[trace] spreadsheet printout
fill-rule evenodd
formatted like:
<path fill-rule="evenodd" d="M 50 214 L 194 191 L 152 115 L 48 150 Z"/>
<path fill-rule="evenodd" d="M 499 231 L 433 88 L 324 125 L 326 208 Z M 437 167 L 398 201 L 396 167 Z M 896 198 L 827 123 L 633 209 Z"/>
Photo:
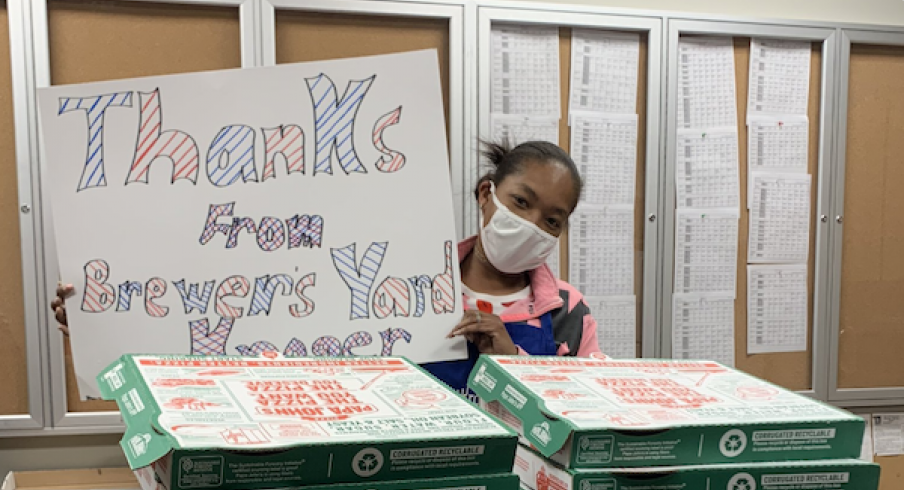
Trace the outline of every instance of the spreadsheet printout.
<path fill-rule="evenodd" d="M 676 359 L 713 360 L 733 367 L 735 362 L 734 317 L 734 298 L 726 294 L 704 293 L 706 294 L 673 294 L 672 357 Z"/>
<path fill-rule="evenodd" d="M 809 245 L 811 175 L 806 174 L 764 172 L 752 172 L 752 193 L 749 220 L 748 263 L 806 263 L 808 259 Z"/>
<path fill-rule="evenodd" d="M 676 210 L 674 293 L 692 293 L 723 292 L 735 297 L 736 287 L 739 211 L 734 208 L 696 209 L 686 208 Z"/>
<path fill-rule="evenodd" d="M 795 264 L 793 265 L 749 265 L 747 277 L 747 354 L 805 351 L 807 347 L 808 296 L 807 291 L 807 264 Z"/>
<path fill-rule="evenodd" d="M 538 26 L 493 25 L 491 32 L 491 114 L 510 114 L 560 117 L 560 95 L 559 40 L 557 27 Z"/>

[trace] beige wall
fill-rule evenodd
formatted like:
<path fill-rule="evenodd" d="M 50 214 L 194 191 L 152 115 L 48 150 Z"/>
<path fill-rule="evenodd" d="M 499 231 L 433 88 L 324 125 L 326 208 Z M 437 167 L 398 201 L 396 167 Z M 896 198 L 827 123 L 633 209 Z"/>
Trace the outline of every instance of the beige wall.
<path fill-rule="evenodd" d="M 619 8 L 681 12 L 751 17 L 766 19 L 799 19 L 851 23 L 879 24 L 904 26 L 904 0 L 526 0 L 546 3 L 581 4 Z"/>

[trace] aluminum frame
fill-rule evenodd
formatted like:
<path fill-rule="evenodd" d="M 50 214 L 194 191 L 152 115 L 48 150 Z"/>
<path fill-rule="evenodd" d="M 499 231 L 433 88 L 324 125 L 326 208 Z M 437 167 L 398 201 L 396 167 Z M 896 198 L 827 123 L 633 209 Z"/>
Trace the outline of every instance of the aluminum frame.
<path fill-rule="evenodd" d="M 901 405 L 904 401 L 904 387 L 846 388 L 838 388 L 841 283 L 842 277 L 843 223 L 838 223 L 836 219 L 829 219 L 831 231 L 832 259 L 830 294 L 830 317 L 828 333 L 828 348 L 830 359 L 828 369 L 828 400 L 841 406 L 874 407 L 893 405 Z M 835 151 L 836 157 L 833 207 L 828 217 L 844 217 L 844 192 L 846 161 L 846 133 L 847 125 L 851 45 L 856 43 L 895 46 L 904 46 L 904 29 L 895 29 L 875 28 L 870 30 L 860 29 L 844 29 L 840 30 L 839 57 L 837 77 L 839 81 L 837 98 L 838 112 L 836 123 L 836 134 Z"/>
<path fill-rule="evenodd" d="M 449 149 L 451 185 L 453 193 L 456 230 L 459 239 L 464 237 L 464 213 L 468 194 L 462 191 L 467 159 L 468 124 L 470 113 L 466 80 L 470 74 L 470 68 L 465 62 L 465 5 L 463 1 L 399 0 L 260 0 L 260 32 L 262 61 L 263 67 L 276 65 L 275 24 L 275 13 L 277 9 L 324 13 L 345 13 L 359 15 L 447 19 L 449 28 Z"/>
<path fill-rule="evenodd" d="M 41 319 L 32 328 L 43 336 L 48 360 L 44 367 L 49 370 L 43 381 L 49 385 L 44 411 L 49 413 L 43 430 L 35 431 L 30 435 L 100 433 L 121 431 L 123 427 L 119 412 L 92 412 L 76 413 L 68 411 L 63 343 L 58 335 L 52 318 L 45 311 L 50 299 L 55 295 L 58 265 L 50 213 L 43 210 L 50 210 L 49 196 L 42 192 L 42 175 L 46 175 L 46 162 L 41 158 L 36 100 L 36 90 L 50 86 L 50 61 L 46 0 L 18 0 L 30 4 L 31 49 L 33 54 L 32 75 L 22 97 L 30 104 L 25 126 L 31 136 L 30 156 L 37 166 L 30 166 L 31 178 L 34 182 L 33 205 L 35 218 L 40 222 L 35 228 L 35 250 L 38 275 L 34 295 Z M 257 35 L 257 0 L 162 0 L 163 3 L 209 6 L 234 7 L 239 10 L 241 42 L 241 58 L 243 67 L 257 66 L 259 62 Z M 135 2 L 148 0 L 125 0 Z"/>
<path fill-rule="evenodd" d="M 660 206 L 661 138 L 661 104 L 663 100 L 663 61 L 662 40 L 663 24 L 661 18 L 653 17 L 608 15 L 559 9 L 509 7 L 505 4 L 497 7 L 478 6 L 478 76 L 479 122 L 477 128 L 481 137 L 487 138 L 491 128 L 489 102 L 491 77 L 490 56 L 490 42 L 491 26 L 493 22 L 564 26 L 644 33 L 648 40 L 647 73 L 647 101 L 646 127 L 644 216 L 653 217 L 644 221 L 643 286 L 642 296 L 643 304 L 641 323 L 642 327 L 641 352 L 643 357 L 653 357 L 657 355 L 658 290 L 660 224 L 658 219 Z M 476 232 L 477 218 L 477 206 L 472 201 L 467 215 L 470 233 Z M 476 163 L 467 182 L 470 190 L 478 179 L 478 169 Z"/>
<path fill-rule="evenodd" d="M 40 281 L 42 258 L 36 246 L 40 217 L 35 211 L 36 182 L 33 177 L 31 163 L 35 148 L 34 134 L 28 120 L 34 103 L 28 96 L 32 73 L 31 68 L 32 59 L 29 0 L 7 0 L 7 11 L 9 27 L 10 70 L 14 119 L 16 172 L 19 208 L 19 224 L 23 293 L 24 329 L 28 402 L 28 413 L 0 415 L 0 435 L 17 435 L 25 431 L 43 428 L 47 416 L 46 403 L 49 399 L 44 373 L 45 358 L 43 354 L 44 335 L 39 326 L 44 323 L 45 309 L 38 293 Z"/>
<path fill-rule="evenodd" d="M 671 352 L 675 217 L 675 180 L 677 125 L 675 120 L 677 87 L 678 43 L 680 36 L 690 34 L 724 36 L 736 36 L 800 40 L 822 43 L 817 190 L 817 205 L 816 248 L 813 302 L 811 388 L 800 393 L 825 401 L 828 387 L 827 380 L 828 356 L 826 340 L 829 258 L 829 226 L 818 217 L 829 214 L 831 209 L 835 105 L 836 101 L 835 78 L 838 34 L 835 28 L 809 27 L 792 23 L 766 25 L 749 21 L 703 21 L 683 19 L 668 19 L 668 76 L 666 154 L 664 201 L 668 206 L 664 212 L 665 221 L 662 252 L 662 316 L 661 349 L 664 354 Z"/>

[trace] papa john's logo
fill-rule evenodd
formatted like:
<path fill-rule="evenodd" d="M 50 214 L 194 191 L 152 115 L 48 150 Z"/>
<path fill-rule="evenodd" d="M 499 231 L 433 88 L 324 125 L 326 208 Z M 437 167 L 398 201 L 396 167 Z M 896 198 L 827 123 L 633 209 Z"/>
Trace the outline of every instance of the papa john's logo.
<path fill-rule="evenodd" d="M 540 444 L 544 446 L 548 445 L 551 439 L 551 435 L 549 429 L 549 424 L 546 422 L 542 422 L 537 424 L 531 429 L 531 433 L 537 440 Z"/>

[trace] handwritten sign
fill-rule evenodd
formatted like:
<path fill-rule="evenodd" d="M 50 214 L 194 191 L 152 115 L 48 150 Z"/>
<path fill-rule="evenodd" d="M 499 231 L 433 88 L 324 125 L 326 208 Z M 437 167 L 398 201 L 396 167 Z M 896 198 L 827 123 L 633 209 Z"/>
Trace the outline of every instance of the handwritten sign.
<path fill-rule="evenodd" d="M 274 349 L 288 356 L 399 355 L 418 363 L 466 358 L 464 343 L 444 338 L 461 317 L 460 284 L 438 62 L 434 51 L 422 51 L 395 55 L 55 87 L 39 91 L 39 105 L 62 281 L 76 285 L 76 296 L 67 302 L 75 368 L 82 396 L 97 395 L 94 376 L 123 353 L 251 355 Z"/>

